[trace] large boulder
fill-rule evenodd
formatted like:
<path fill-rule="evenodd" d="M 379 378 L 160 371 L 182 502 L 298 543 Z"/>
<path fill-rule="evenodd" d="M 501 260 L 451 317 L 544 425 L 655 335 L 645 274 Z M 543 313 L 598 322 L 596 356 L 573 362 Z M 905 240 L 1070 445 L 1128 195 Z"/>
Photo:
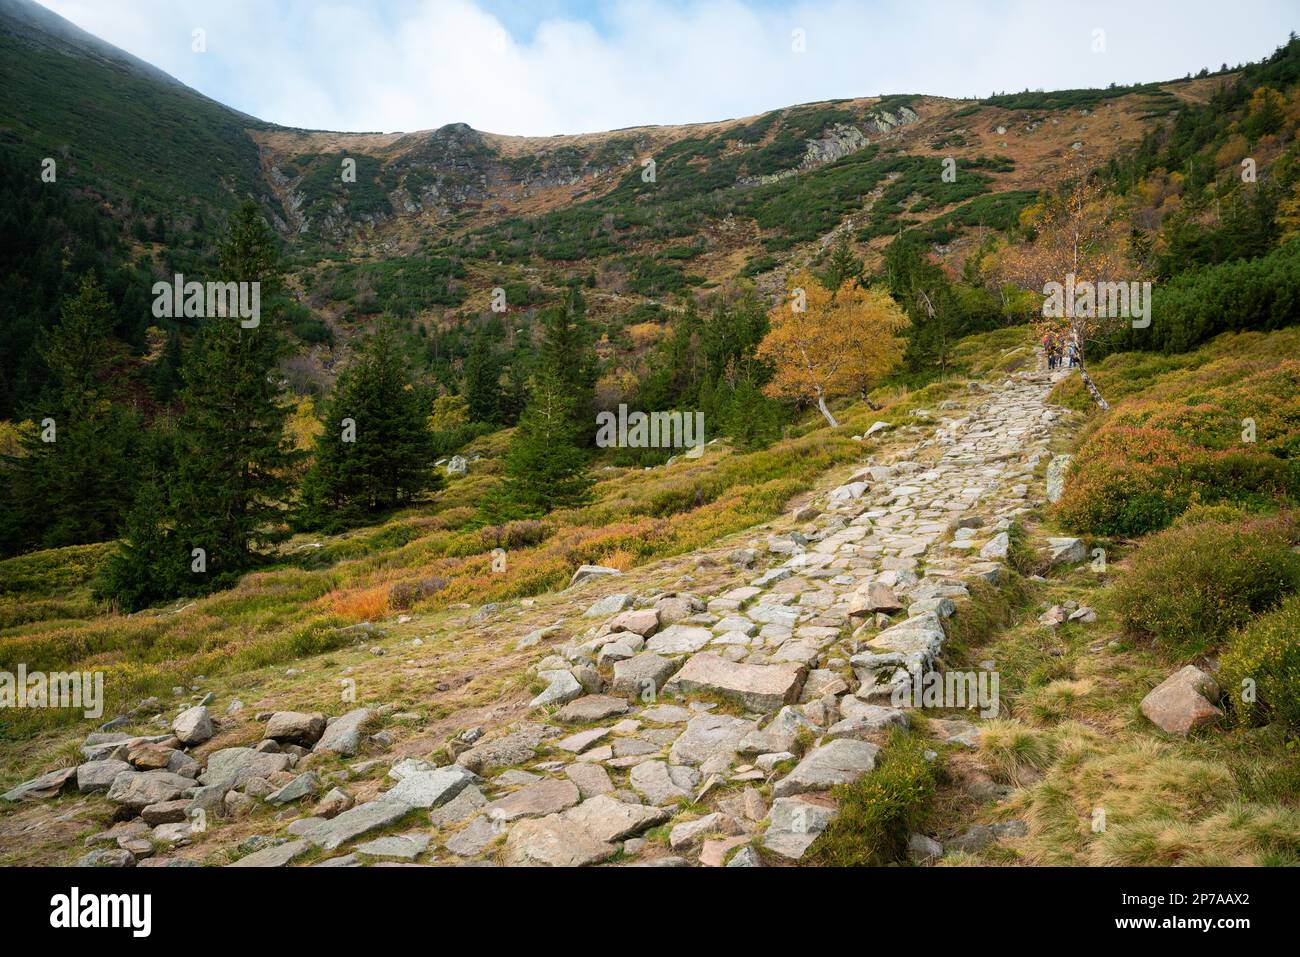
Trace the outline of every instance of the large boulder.
<path fill-rule="evenodd" d="M 1084 561 L 1087 556 L 1087 547 L 1081 539 L 1070 537 L 1054 537 L 1048 539 L 1047 543 L 1049 559 L 1052 565 L 1067 564 L 1077 564 Z"/>
<path fill-rule="evenodd" d="M 201 704 L 184 711 L 174 719 L 172 727 L 173 732 L 183 745 L 190 746 L 200 744 L 210 739 L 215 732 L 214 726 L 207 708 Z"/>
<path fill-rule="evenodd" d="M 607 625 L 611 633 L 622 632 L 632 632 L 644 638 L 649 636 L 657 629 L 660 619 L 659 611 L 654 608 L 646 608 L 627 611 L 617 615 L 608 621 Z"/>
<path fill-rule="evenodd" d="M 1167 733 L 1185 737 L 1195 728 L 1215 722 L 1224 715 L 1212 702 L 1220 697 L 1217 685 L 1208 674 L 1190 664 L 1168 678 L 1143 698 L 1140 707 L 1145 716 Z"/>
<path fill-rule="evenodd" d="M 650 638 L 646 645 L 646 651 L 662 655 L 671 655 L 693 653 L 699 651 L 711 642 L 714 636 L 711 630 L 704 627 L 679 624 L 672 625 Z"/>
<path fill-rule="evenodd" d="M 594 578 L 603 577 L 618 577 L 623 573 L 617 569 L 607 567 L 590 565 L 581 565 L 574 573 L 569 584 L 572 587 Z"/>
<path fill-rule="evenodd" d="M 223 785 L 229 789 L 239 787 L 252 778 L 268 778 L 277 772 L 289 770 L 290 760 L 288 754 L 260 752 L 247 747 L 235 747 L 216 751 L 208 756 L 207 768 L 201 773 L 198 779 L 201 785 Z"/>
<path fill-rule="evenodd" d="M 584 723 L 599 721 L 626 713 L 630 709 L 627 700 L 623 698 L 596 694 L 598 695 L 587 695 L 570 702 L 553 714 L 553 718 L 561 722 Z"/>
<path fill-rule="evenodd" d="M 105 759 L 96 761 L 85 762 L 76 768 L 77 789 L 82 793 L 91 793 L 108 790 L 119 774 L 133 770 L 129 762 L 113 759 Z"/>
<path fill-rule="evenodd" d="M 265 737 L 278 742 L 298 745 L 310 749 L 319 741 L 327 726 L 326 716 L 319 713 L 306 713 L 286 711 L 273 713 L 266 726 Z"/>
<path fill-rule="evenodd" d="M 580 794 L 578 788 L 571 780 L 551 779 L 538 781 L 488 804 L 484 811 L 490 821 L 508 822 L 523 818 L 540 817 L 566 810 L 579 802 Z"/>
<path fill-rule="evenodd" d="M 584 618 L 594 618 L 605 617 L 622 612 L 630 607 L 634 601 L 634 596 L 626 593 L 615 593 L 603 597 L 594 602 L 584 613 Z"/>
<path fill-rule="evenodd" d="M 797 797 L 776 799 L 773 803 L 770 814 L 770 824 L 764 835 L 763 844 L 765 849 L 789 860 L 799 860 L 835 816 L 832 809 Z"/>
<path fill-rule="evenodd" d="M 530 702 L 530 707 L 535 708 L 565 704 L 583 695 L 585 689 L 571 671 L 560 669 L 539 672 L 539 678 L 547 682 L 547 687 Z"/>
<path fill-rule="evenodd" d="M 850 598 L 849 615 L 855 617 L 863 617 L 879 612 L 886 614 L 893 614 L 901 610 L 904 606 L 890 586 L 882 582 L 872 581 L 852 594 Z"/>
<path fill-rule="evenodd" d="M 312 826 L 299 836 L 326 850 L 332 850 L 367 833 L 389 826 L 407 815 L 412 810 L 411 806 L 396 800 L 381 800 L 358 805 L 329 820 L 324 820 Z"/>
<path fill-rule="evenodd" d="M 19 785 L 0 796 L 0 799 L 12 802 L 30 800 L 41 800 L 56 796 L 64 790 L 75 785 L 77 777 L 78 768 L 72 767 L 49 772 Z"/>
<path fill-rule="evenodd" d="M 481 775 L 494 768 L 520 764 L 533 758 L 536 749 L 547 736 L 548 730 L 546 726 L 538 724 L 527 724 L 504 736 L 480 742 L 456 758 L 456 764 Z"/>
<path fill-rule="evenodd" d="M 138 813 L 148 806 L 178 799 L 195 783 L 190 779 L 167 771 L 150 771 L 146 772 L 124 771 L 115 778 L 107 793 L 107 798 L 129 810 Z"/>
<path fill-rule="evenodd" d="M 705 713 L 693 718 L 687 725 L 686 729 L 674 742 L 670 751 L 670 759 L 677 764 L 696 766 L 703 764 L 710 758 L 719 754 L 727 755 L 736 752 L 742 739 L 756 728 L 756 723 L 731 716 Z"/>
<path fill-rule="evenodd" d="M 613 670 L 614 678 L 611 690 L 617 695 L 649 701 L 655 697 L 659 690 L 673 673 L 676 667 L 673 661 L 651 652 L 645 652 L 628 659 L 615 662 Z"/>
<path fill-rule="evenodd" d="M 481 780 L 478 776 L 462 767 L 456 766 L 436 770 L 415 772 L 406 776 L 393 788 L 381 795 L 382 800 L 396 800 L 413 807 L 426 808 L 438 807 L 449 802 L 468 786 Z"/>
<path fill-rule="evenodd" d="M 368 708 L 360 708 L 349 712 L 329 723 L 312 750 L 317 753 L 325 753 L 348 757 L 355 755 L 360 747 L 362 734 L 373 719 L 373 712 Z"/>
<path fill-rule="evenodd" d="M 668 820 L 670 813 L 659 808 L 626 803 L 601 793 L 564 812 L 565 819 L 577 824 L 599 841 L 606 842 L 621 841 Z"/>

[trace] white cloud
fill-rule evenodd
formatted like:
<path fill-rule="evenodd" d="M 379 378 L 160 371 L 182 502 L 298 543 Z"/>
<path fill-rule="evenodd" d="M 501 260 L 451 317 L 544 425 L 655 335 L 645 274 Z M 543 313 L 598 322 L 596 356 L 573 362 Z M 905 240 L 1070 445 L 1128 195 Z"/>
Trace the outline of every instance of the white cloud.
<path fill-rule="evenodd" d="M 283 125 L 344 130 L 415 130 L 460 121 L 494 132 L 539 135 L 727 118 L 800 102 L 890 93 L 984 96 L 995 90 L 1089 86 L 1173 78 L 1209 66 L 1260 58 L 1284 41 L 1296 18 L 1287 0 L 1244 0 L 1228 8 L 1210 0 L 1105 0 L 1088 4 L 1017 0 L 996 5 L 944 0 L 808 0 L 778 8 L 760 0 L 615 0 L 602 6 L 599 27 L 583 18 L 581 7 L 539 21 L 529 36 L 511 36 L 482 0 L 41 0 L 54 11 L 224 103 Z M 208 52 L 192 53 L 189 39 L 195 26 L 207 30 Z M 806 53 L 792 52 L 791 32 L 797 28 L 807 35 Z M 1093 29 L 1106 30 L 1106 53 L 1092 53 Z"/>

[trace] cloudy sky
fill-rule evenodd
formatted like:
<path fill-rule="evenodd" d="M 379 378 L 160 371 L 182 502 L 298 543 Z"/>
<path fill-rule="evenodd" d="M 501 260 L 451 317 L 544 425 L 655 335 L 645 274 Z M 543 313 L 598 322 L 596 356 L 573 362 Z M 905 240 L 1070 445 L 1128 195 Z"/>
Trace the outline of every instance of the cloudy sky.
<path fill-rule="evenodd" d="M 1300 6 L 1293 0 L 1005 0 L 812 0 L 784 4 L 766 0 L 142 0 L 39 0 L 47 7 L 216 99 L 271 122 L 314 129 L 404 131 L 462 122 L 491 132 L 536 135 L 583 132 L 654 123 L 680 123 L 743 116 L 794 103 L 892 93 L 986 96 L 993 92 L 1094 86 L 1168 79 L 1263 57 L 1300 27 Z M 206 52 L 193 52 L 193 32 L 205 31 Z"/>

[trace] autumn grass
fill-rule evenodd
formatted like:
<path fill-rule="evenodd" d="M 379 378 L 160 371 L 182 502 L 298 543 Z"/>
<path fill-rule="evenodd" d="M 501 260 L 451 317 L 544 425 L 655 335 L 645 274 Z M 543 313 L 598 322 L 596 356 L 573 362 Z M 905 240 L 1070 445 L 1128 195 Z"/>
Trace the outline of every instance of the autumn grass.
<path fill-rule="evenodd" d="M 1100 616 L 1094 624 L 1067 623 L 1050 629 L 1028 613 L 968 650 L 967 660 L 992 659 L 999 673 L 1003 718 L 980 723 L 983 737 L 976 761 L 995 781 L 1016 789 L 1001 807 L 942 800 L 934 827 L 961 832 L 975 820 L 1019 818 L 1028 825 L 1028 837 L 944 860 L 945 865 L 996 864 L 1115 866 L 1188 866 L 1295 865 L 1300 861 L 1300 754 L 1290 743 L 1292 734 L 1279 724 L 1256 728 L 1230 724 L 1183 740 L 1162 734 L 1140 713 L 1139 701 L 1175 667 L 1165 647 L 1125 636 L 1122 616 L 1109 592 L 1132 573 L 1133 547 L 1113 547 L 1104 573 L 1087 566 L 1055 570 L 1036 588 L 1034 609 L 1074 601 L 1092 606 Z"/>

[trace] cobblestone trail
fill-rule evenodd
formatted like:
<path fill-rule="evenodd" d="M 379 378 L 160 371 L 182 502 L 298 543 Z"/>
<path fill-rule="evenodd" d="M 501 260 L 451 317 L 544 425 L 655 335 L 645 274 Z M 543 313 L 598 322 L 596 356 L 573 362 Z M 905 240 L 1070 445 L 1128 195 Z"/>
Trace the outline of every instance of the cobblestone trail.
<path fill-rule="evenodd" d="M 961 614 L 971 581 L 1000 581 L 1014 520 L 1042 500 L 1042 481 L 1035 476 L 1061 412 L 1044 404 L 1055 377 L 1041 371 L 1015 374 L 997 384 L 971 383 L 967 394 L 916 417 L 915 443 L 865 438 L 859 472 L 800 507 L 788 532 L 760 534 L 731 558 L 732 583 L 710 594 L 621 592 L 615 575 L 582 586 L 595 599 L 577 636 L 561 642 L 547 629 L 501 639 L 536 652 L 534 675 L 545 685 L 525 721 L 464 733 L 453 742 L 450 766 L 405 758 L 386 771 L 392 787 L 356 807 L 341 789 L 316 802 L 320 780 L 310 754 L 350 755 L 385 713 L 365 707 L 326 723 L 317 716 L 282 713 L 269 718 L 265 748 L 229 748 L 210 754 L 203 768 L 184 752 L 184 731 L 201 741 L 205 714 L 175 722 L 176 741 L 100 733 L 86 742 L 86 763 L 11 791 L 9 798 L 37 798 L 70 786 L 69 773 L 83 791 L 104 788 L 129 819 L 98 838 L 87 864 L 167 863 L 167 847 L 184 844 L 197 808 L 221 816 L 262 800 L 302 810 L 277 837 L 260 839 L 238 866 L 283 866 L 309 855 L 316 865 L 343 866 L 377 860 L 453 863 L 487 859 L 510 865 L 593 865 L 611 861 L 672 865 L 750 866 L 799 860 L 836 813 L 829 789 L 873 772 L 890 729 L 910 724 L 909 710 L 892 706 L 894 688 L 932 667 L 945 641 L 945 618 Z M 939 739 L 958 746 L 977 746 L 980 732 L 973 721 L 933 721 L 928 725 Z M 937 844 L 918 834 L 921 855 L 941 853 Z M 643 837 L 664 824 L 667 842 Z"/>

